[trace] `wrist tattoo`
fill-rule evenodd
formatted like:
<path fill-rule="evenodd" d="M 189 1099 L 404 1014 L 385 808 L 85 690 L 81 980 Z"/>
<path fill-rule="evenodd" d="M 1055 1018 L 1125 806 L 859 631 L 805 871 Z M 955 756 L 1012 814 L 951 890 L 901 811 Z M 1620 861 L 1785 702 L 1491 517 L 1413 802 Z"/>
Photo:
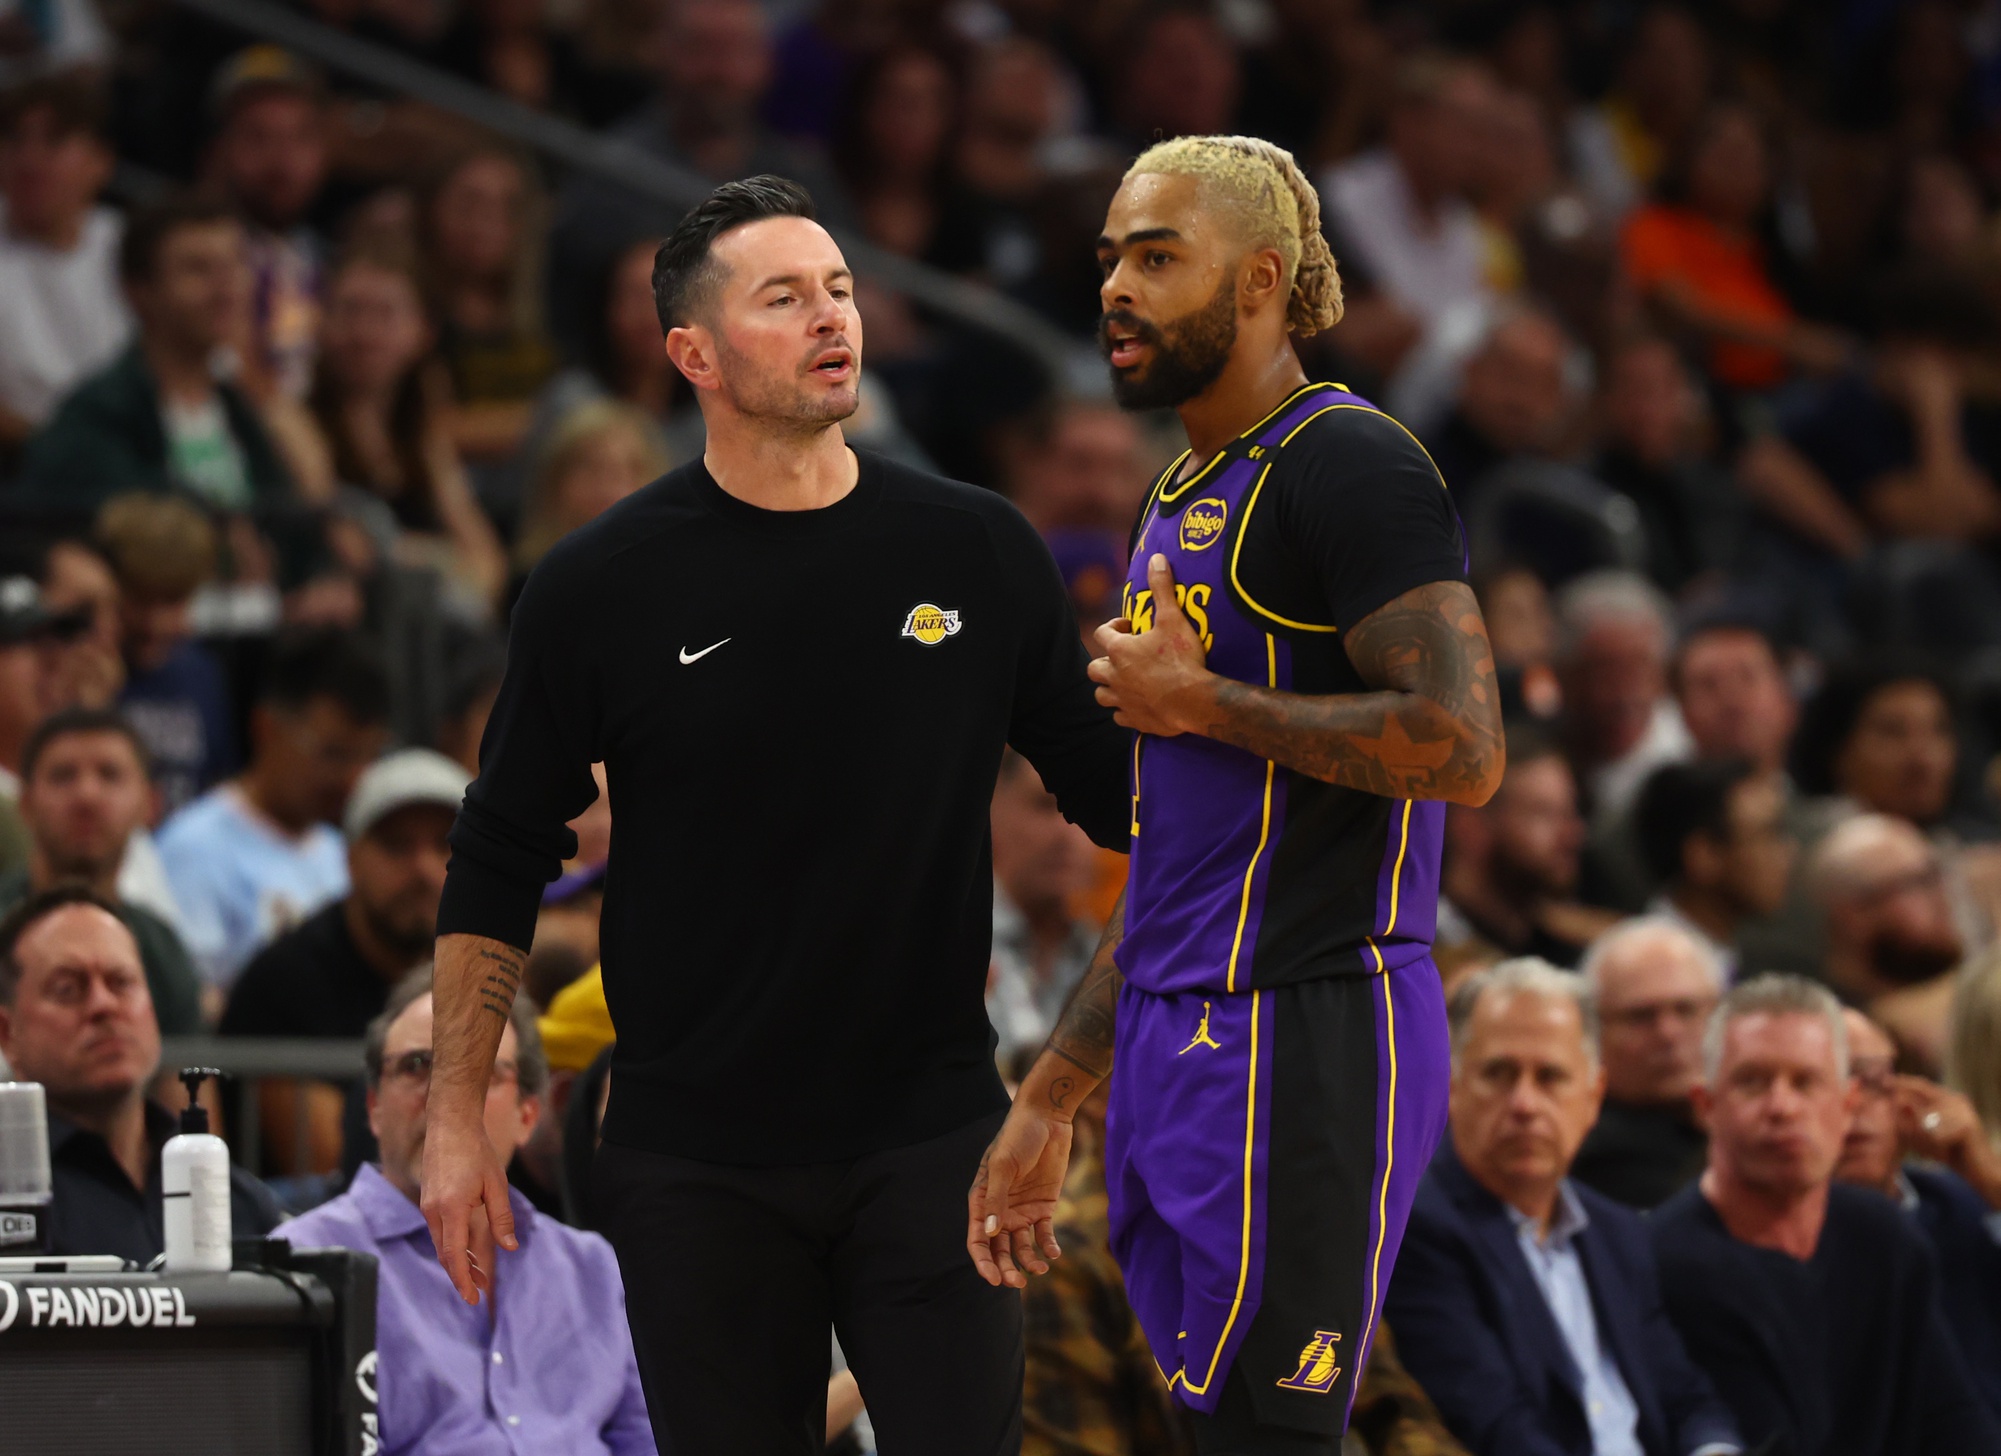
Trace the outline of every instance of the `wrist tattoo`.
<path fill-rule="evenodd" d="M 493 1013 L 503 1022 L 509 1019 L 517 996 L 525 960 L 517 951 L 504 953 L 483 949 L 476 953 L 479 960 L 486 963 L 488 968 L 477 989 L 479 1000 L 483 1008 Z"/>

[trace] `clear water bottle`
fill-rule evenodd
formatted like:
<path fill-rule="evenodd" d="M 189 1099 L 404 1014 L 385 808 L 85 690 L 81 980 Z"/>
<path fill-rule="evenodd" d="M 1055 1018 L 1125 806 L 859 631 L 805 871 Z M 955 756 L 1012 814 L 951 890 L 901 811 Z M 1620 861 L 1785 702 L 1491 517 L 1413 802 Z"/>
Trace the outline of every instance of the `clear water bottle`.
<path fill-rule="evenodd" d="M 0 1082 L 0 1256 L 32 1255 L 49 1252 L 49 1208 L 52 1191 L 45 1098 L 43 1085 L 30 1082 Z"/>

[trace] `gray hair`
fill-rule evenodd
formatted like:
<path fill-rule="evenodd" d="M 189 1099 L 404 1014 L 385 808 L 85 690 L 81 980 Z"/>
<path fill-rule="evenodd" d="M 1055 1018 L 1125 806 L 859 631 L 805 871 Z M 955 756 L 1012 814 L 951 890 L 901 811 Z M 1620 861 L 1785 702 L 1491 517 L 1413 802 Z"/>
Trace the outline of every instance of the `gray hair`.
<path fill-rule="evenodd" d="M 1559 662 L 1571 658 L 1586 635 L 1602 623 L 1641 620 L 1657 631 L 1664 657 L 1672 643 L 1673 607 L 1666 595 L 1643 575 L 1627 570 L 1608 568 L 1585 573 L 1567 584 L 1557 596 L 1554 606 L 1557 628 L 1554 655 Z"/>
<path fill-rule="evenodd" d="M 1798 1015 L 1822 1018 L 1829 1027 L 1839 1077 L 1847 1078 L 1850 1064 L 1847 1028 L 1839 1000 L 1824 986 L 1800 975 L 1765 973 L 1739 984 L 1726 994 L 1712 1014 L 1703 1038 L 1704 1080 L 1713 1088 L 1720 1073 L 1725 1039 L 1730 1023 L 1751 1015 Z"/>
<path fill-rule="evenodd" d="M 369 1088 L 379 1087 L 384 1070 L 385 1047 L 389 1029 L 413 1003 L 434 991 L 434 967 L 427 964 L 405 975 L 392 989 L 381 1013 L 371 1020 L 364 1034 L 364 1058 Z M 524 994 L 517 994 L 509 1016 L 517 1038 L 517 1085 L 523 1097 L 538 1096 L 548 1084 L 549 1068 L 532 1001 Z"/>
<path fill-rule="evenodd" d="M 1604 974 L 1607 963 L 1634 948 L 1638 942 L 1672 942 L 1700 964 L 1712 985 L 1719 993 L 1723 990 L 1726 979 L 1723 963 L 1711 944 L 1677 920 L 1664 915 L 1645 915 L 1626 919 L 1600 935 L 1588 946 L 1580 965 L 1580 973 L 1602 1000 L 1604 989 Z"/>
<path fill-rule="evenodd" d="M 1451 1055 L 1455 1070 L 1478 1002 L 1488 994 L 1527 995 L 1574 1005 L 1578 1013 L 1587 1055 L 1594 1068 L 1598 1063 L 1600 1023 L 1596 992 L 1583 976 L 1560 969 L 1541 957 L 1524 956 L 1504 960 L 1465 979 L 1453 994 L 1448 1009 Z"/>

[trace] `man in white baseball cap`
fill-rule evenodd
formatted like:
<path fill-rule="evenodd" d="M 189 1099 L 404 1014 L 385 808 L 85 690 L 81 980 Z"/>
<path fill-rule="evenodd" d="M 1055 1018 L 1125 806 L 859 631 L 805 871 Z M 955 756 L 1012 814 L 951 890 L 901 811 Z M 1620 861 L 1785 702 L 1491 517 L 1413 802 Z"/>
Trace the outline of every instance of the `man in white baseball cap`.
<path fill-rule="evenodd" d="M 401 977 L 429 960 L 450 848 L 446 839 L 469 778 L 459 763 L 429 749 L 405 749 L 383 756 L 362 773 L 348 801 L 343 825 L 351 886 L 348 894 L 281 935 L 252 960 L 234 987 L 219 1029 L 225 1035 L 272 1037 L 361 1037 Z M 358 1085 L 351 1087 L 271 1080 L 262 1083 L 259 1096 L 271 1166 L 325 1172 L 356 1166 L 372 1147 Z M 307 1146 L 296 1143 L 300 1119 L 296 1097 L 307 1097 Z"/>

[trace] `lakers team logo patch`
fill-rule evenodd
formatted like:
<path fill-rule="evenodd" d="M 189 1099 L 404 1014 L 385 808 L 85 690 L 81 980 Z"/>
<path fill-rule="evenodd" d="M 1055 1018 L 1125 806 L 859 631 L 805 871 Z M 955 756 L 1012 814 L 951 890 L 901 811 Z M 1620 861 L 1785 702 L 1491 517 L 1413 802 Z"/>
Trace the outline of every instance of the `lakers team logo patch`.
<path fill-rule="evenodd" d="M 921 603 L 910 610 L 899 634 L 905 638 L 912 638 L 924 645 L 935 645 L 961 631 L 961 614 L 956 610 L 947 610 L 929 603 Z"/>
<path fill-rule="evenodd" d="M 1294 1373 L 1277 1381 L 1278 1387 L 1312 1393 L 1325 1394 L 1331 1391 L 1342 1373 L 1338 1360 L 1339 1333 L 1317 1330 L 1300 1354 L 1298 1367 Z"/>
<path fill-rule="evenodd" d="M 1182 514 L 1179 529 L 1179 542 L 1183 549 L 1190 552 L 1205 550 L 1221 539 L 1227 520 L 1227 503 L 1219 498 L 1204 498 L 1193 503 Z"/>

